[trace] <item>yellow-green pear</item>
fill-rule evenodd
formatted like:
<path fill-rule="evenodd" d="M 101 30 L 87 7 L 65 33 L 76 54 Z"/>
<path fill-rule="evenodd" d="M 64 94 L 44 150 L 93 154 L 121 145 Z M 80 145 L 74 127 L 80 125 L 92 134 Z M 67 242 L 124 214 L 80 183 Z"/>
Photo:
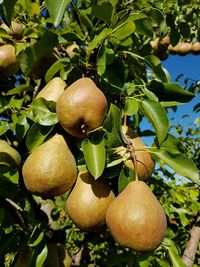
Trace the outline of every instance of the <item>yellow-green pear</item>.
<path fill-rule="evenodd" d="M 17 21 L 13 21 L 12 20 L 11 25 L 9 28 L 5 23 L 2 23 L 0 26 L 0 28 L 4 29 L 7 33 L 17 39 L 21 38 L 23 33 L 23 24 Z"/>
<path fill-rule="evenodd" d="M 78 226 L 78 228 L 84 231 L 89 231 L 94 230 L 105 223 L 105 218 L 107 210 L 109 206 L 115 197 L 114 193 L 111 191 L 109 187 L 103 180 L 99 179 L 95 180 L 89 172 L 80 172 L 74 187 L 67 200 L 66 203 L 67 212 L 72 221 Z"/>
<path fill-rule="evenodd" d="M 14 167 L 19 167 L 19 166 L 21 162 L 21 157 L 17 150 L 10 146 L 7 142 L 8 141 L 2 140 L 0 138 L 0 163 L 5 163 L 10 165 Z"/>
<path fill-rule="evenodd" d="M 16 74 L 19 69 L 19 61 L 15 54 L 15 48 L 13 45 L 8 44 L 0 46 L 0 74 L 4 76 L 9 76 L 15 74 Z"/>
<path fill-rule="evenodd" d="M 24 163 L 22 171 L 25 187 L 33 194 L 46 198 L 52 197 L 60 195 L 64 193 L 70 188 L 71 188 L 76 179 L 77 175 L 77 168 L 75 159 L 69 148 L 62 135 L 57 134 L 35 149 L 28 157 Z"/>
<path fill-rule="evenodd" d="M 131 142 L 133 147 L 133 153 L 135 153 L 135 155 L 137 163 L 137 171 L 139 179 L 143 181 L 147 181 L 151 175 L 154 169 L 155 164 L 151 157 L 150 152 L 150 151 L 138 135 L 136 135 L 134 131 L 130 128 L 126 126 L 122 126 L 122 131 L 127 137 Z M 134 169 L 133 159 L 132 161 L 131 156 L 131 155 L 129 151 L 128 152 L 126 147 L 121 146 L 117 148 L 117 154 L 124 158 L 124 165 L 128 167 Z"/>
<path fill-rule="evenodd" d="M 64 90 L 66 87 L 66 83 L 59 77 L 54 77 L 53 79 L 49 81 L 41 91 L 37 94 L 36 99 L 41 98 L 41 97 L 49 101 L 52 101 L 57 102 L 57 101 L 59 97 L 64 91 Z"/>
<path fill-rule="evenodd" d="M 57 102 L 56 108 L 58 120 L 64 129 L 66 131 L 75 137 L 82 138 L 86 137 L 89 132 L 101 126 L 107 112 L 107 101 L 105 96 L 103 93 L 90 78 L 80 78 L 72 84 L 62 93 Z"/>
<path fill-rule="evenodd" d="M 147 252 L 155 250 L 161 243 L 164 238 L 167 226 L 165 214 L 161 205 L 155 196 L 147 185 L 142 181 L 131 181 L 127 186 L 117 197 L 110 205 L 107 212 L 106 217 L 106 222 L 111 234 L 115 240 L 117 242 L 122 246 L 127 247 L 136 251 L 143 252 Z"/>

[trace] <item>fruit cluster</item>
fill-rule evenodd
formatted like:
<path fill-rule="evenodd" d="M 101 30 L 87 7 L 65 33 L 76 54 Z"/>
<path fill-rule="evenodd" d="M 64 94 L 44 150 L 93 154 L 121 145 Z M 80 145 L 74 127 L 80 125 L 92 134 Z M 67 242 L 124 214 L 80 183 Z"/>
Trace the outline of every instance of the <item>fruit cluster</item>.
<path fill-rule="evenodd" d="M 66 202 L 66 207 L 67 213 L 73 222 L 83 231 L 94 231 L 106 223 L 110 232 L 115 240 L 121 245 L 132 249 L 136 251 L 151 251 L 157 248 L 161 243 L 164 237 L 166 229 L 166 217 L 160 204 L 146 183 L 153 172 L 154 167 L 154 163 L 151 158 L 149 150 L 137 135 L 133 131 L 127 127 L 122 127 L 122 131 L 125 137 L 128 141 L 129 150 L 122 146 L 117 148 L 117 154 L 124 159 L 124 154 L 128 155 L 124 161 L 125 165 L 135 170 L 137 179 L 130 182 L 120 194 L 116 197 L 103 177 L 96 179 L 87 171 L 77 171 L 76 161 L 65 140 L 64 136 L 60 134 L 55 135 L 35 149 L 27 158 L 24 163 L 22 168 L 22 172 L 24 184 L 27 190 L 32 193 L 45 199 L 61 195 L 71 189 Z M 68 87 L 66 86 L 65 82 L 58 77 L 51 80 L 39 93 L 36 98 L 40 97 L 56 102 L 56 111 L 59 122 L 64 130 L 69 134 L 77 138 L 85 138 L 92 131 L 101 126 L 107 114 L 108 103 L 104 94 L 90 78 L 80 78 Z"/>

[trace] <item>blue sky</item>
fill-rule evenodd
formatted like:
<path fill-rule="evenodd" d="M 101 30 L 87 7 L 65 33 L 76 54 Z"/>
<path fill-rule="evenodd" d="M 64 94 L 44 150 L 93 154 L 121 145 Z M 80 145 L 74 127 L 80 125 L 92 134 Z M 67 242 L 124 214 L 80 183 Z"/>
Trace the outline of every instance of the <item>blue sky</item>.
<path fill-rule="evenodd" d="M 193 80 L 200 80 L 200 55 L 195 55 L 189 54 L 185 56 L 174 55 L 170 55 L 166 61 L 162 61 L 162 65 L 167 69 L 171 77 L 172 82 L 176 82 L 176 78 L 181 74 L 184 76 L 179 80 L 179 83 L 182 87 L 184 78 L 189 78 Z M 200 102 L 200 93 L 198 96 L 194 97 L 192 101 L 182 105 L 179 105 L 176 112 L 174 112 L 170 109 L 168 114 L 170 118 L 176 118 L 171 122 L 176 125 L 178 124 L 183 126 L 185 131 L 189 125 L 194 123 L 195 118 L 200 117 L 199 113 L 194 113 L 193 108 L 196 104 Z M 145 119 L 142 121 L 141 128 L 143 130 L 147 130 L 148 128 L 153 130 L 153 128 Z M 154 138 L 148 137 L 141 137 L 147 145 L 151 145 Z M 189 116 L 183 118 L 181 117 L 185 115 Z"/>

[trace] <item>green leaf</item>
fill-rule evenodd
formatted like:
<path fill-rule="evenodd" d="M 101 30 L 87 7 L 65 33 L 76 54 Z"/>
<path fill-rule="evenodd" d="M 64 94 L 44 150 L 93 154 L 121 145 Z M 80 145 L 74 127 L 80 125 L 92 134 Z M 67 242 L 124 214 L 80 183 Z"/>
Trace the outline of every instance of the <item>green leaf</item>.
<path fill-rule="evenodd" d="M 36 261 L 35 267 L 42 267 L 44 262 L 45 262 L 46 256 L 47 258 L 48 250 L 47 245 L 44 245 L 43 249 L 42 250 L 38 255 Z"/>
<path fill-rule="evenodd" d="M 155 130 L 157 135 L 158 141 L 160 143 L 166 138 L 169 128 L 169 124 L 167 114 L 165 110 L 160 103 L 153 100 L 144 100 L 141 102 L 142 106 L 142 111 L 145 116 L 153 126 Z"/>
<path fill-rule="evenodd" d="M 125 103 L 125 105 L 124 110 L 125 114 L 129 116 L 134 115 L 138 112 L 139 106 L 139 102 L 137 100 L 129 98 L 126 98 Z"/>
<path fill-rule="evenodd" d="M 122 40 L 130 36 L 135 30 L 135 25 L 133 21 L 132 21 L 129 20 L 125 22 L 121 24 L 112 31 L 114 32 L 110 35 L 113 37 L 117 38 L 118 40 Z"/>
<path fill-rule="evenodd" d="M 35 122 L 37 122 L 42 125 L 45 126 L 50 126 L 56 124 L 58 121 L 55 109 L 55 102 L 51 101 L 48 101 L 42 98 L 39 98 L 37 99 L 29 105 L 29 109 L 25 112 L 22 114 L 29 118 Z"/>
<path fill-rule="evenodd" d="M 160 61 L 156 56 L 152 55 L 147 55 L 149 56 L 145 56 L 144 59 L 145 61 L 148 65 L 153 71 L 161 81 L 165 82 L 169 82 L 169 78 L 167 72 L 166 74 L 166 70 L 162 67 L 162 65 Z"/>
<path fill-rule="evenodd" d="M 101 20 L 107 23 L 108 24 L 112 21 L 113 13 L 114 15 L 114 10 L 113 5 L 106 1 L 100 2 L 102 3 L 93 4 L 92 7 L 92 11 L 91 15 L 94 16 L 100 20 Z"/>
<path fill-rule="evenodd" d="M 186 267 L 186 265 L 185 264 L 181 258 L 178 254 L 175 248 L 173 247 L 175 246 L 171 246 L 167 247 L 167 248 L 169 255 L 170 258 L 173 265 L 173 267 Z"/>
<path fill-rule="evenodd" d="M 49 134 L 52 131 L 53 127 L 54 126 L 45 126 L 41 125 L 36 122 L 30 129 L 27 135 L 26 140 L 26 145 L 29 151 L 30 152 L 31 152 L 44 142 L 45 139 Z"/>
<path fill-rule="evenodd" d="M 97 70 L 100 76 L 101 75 L 106 71 L 106 66 L 111 64 L 111 62 L 112 64 L 115 58 L 114 51 L 112 49 L 105 47 L 107 46 L 102 46 L 99 52 L 97 59 Z"/>
<path fill-rule="evenodd" d="M 177 154 L 182 153 L 185 151 L 185 147 L 184 146 L 177 138 L 170 134 L 168 134 L 166 139 L 160 144 L 160 147 L 157 140 L 155 140 L 155 143 L 157 147 L 161 148 L 161 150 L 165 150 L 170 152 L 173 153 Z"/>
<path fill-rule="evenodd" d="M 16 170 L 9 166 L 3 165 L 0 164 L 0 196 L 7 197 L 5 198 L 10 198 L 12 199 L 16 197 L 18 193 L 17 188 L 18 190 L 16 183 L 13 183 L 12 181 L 13 177 L 16 177 Z"/>
<path fill-rule="evenodd" d="M 108 114 L 103 124 L 103 125 L 107 132 L 105 138 L 106 142 L 106 146 L 109 148 L 116 147 L 120 146 L 124 144 L 122 139 L 121 130 L 121 112 L 118 108 L 118 107 L 113 104 L 111 104 Z"/>
<path fill-rule="evenodd" d="M 174 154 L 165 150 L 160 150 L 156 151 L 153 151 L 153 156 L 155 156 L 159 158 L 163 163 L 168 165 L 170 167 L 177 173 L 182 176 L 186 177 L 192 181 L 197 183 L 200 181 L 197 167 L 196 166 L 193 161 L 182 154 Z"/>
<path fill-rule="evenodd" d="M 172 82 L 166 83 L 162 83 L 158 81 L 154 80 L 153 80 L 146 85 L 148 89 L 154 93 L 159 99 L 159 101 L 173 101 L 182 102 L 184 103 L 192 100 L 195 95 L 192 93 L 185 90 L 177 83 L 170 83 Z"/>
<path fill-rule="evenodd" d="M 107 37 L 112 33 L 112 29 L 104 28 L 100 33 L 95 35 L 95 36 L 89 44 L 87 48 L 89 50 L 91 50 L 95 48 L 103 41 L 105 41 L 103 40 L 107 38 L 105 37 Z"/>
<path fill-rule="evenodd" d="M 45 1 L 46 5 L 47 10 L 48 9 L 50 16 L 52 19 L 55 26 L 56 27 L 58 26 L 61 21 L 66 10 L 67 6 L 71 1 L 72 0 L 56 0 L 58 1 L 51 0 L 47 0 Z"/>
<path fill-rule="evenodd" d="M 24 84 L 20 85 L 12 89 L 7 92 L 7 95 L 11 95 L 20 94 L 24 92 L 31 91 L 33 90 L 33 86 L 27 84 Z"/>
<path fill-rule="evenodd" d="M 72 69 L 72 67 L 70 63 L 70 59 L 68 58 L 63 58 L 58 60 L 48 69 L 48 70 L 45 75 L 45 79 L 46 83 L 50 81 L 55 75 L 57 73 L 62 70 L 66 67 L 68 68 L 68 72 L 70 72 Z"/>
<path fill-rule="evenodd" d="M 40 59 L 49 53 L 58 43 L 58 38 L 57 34 L 54 33 L 49 31 L 46 31 L 40 40 L 25 49 L 24 54 L 23 52 L 20 58 L 20 62 L 21 68 L 24 74 L 27 75 L 31 72 L 32 69 L 36 66 Z"/>
<path fill-rule="evenodd" d="M 33 247 L 37 246 L 43 239 L 44 237 L 44 232 L 39 229 L 38 226 L 35 226 L 31 234 L 30 238 L 28 242 L 28 246 Z"/>
<path fill-rule="evenodd" d="M 6 133 L 10 128 L 10 126 L 8 122 L 6 121 L 0 121 L 0 136 Z"/>
<path fill-rule="evenodd" d="M 25 136 L 27 132 L 28 131 L 30 126 L 27 120 L 26 116 L 22 115 L 20 115 L 17 120 L 16 125 L 16 135 L 18 140 L 22 140 Z"/>
<path fill-rule="evenodd" d="M 0 14 L 4 22 L 5 20 L 6 24 L 11 25 L 11 21 L 13 13 L 14 8 L 17 1 L 18 0 L 4 0 L 0 2 L 1 3 L 0 6 Z"/>
<path fill-rule="evenodd" d="M 89 171 L 95 179 L 96 179 L 101 176 L 105 167 L 105 163 L 106 155 L 104 137 L 105 132 L 103 131 L 97 131 L 93 133 L 89 135 L 89 137 L 83 140 L 81 144 L 81 148 L 82 148 L 87 167 Z"/>
<path fill-rule="evenodd" d="M 149 20 L 147 19 L 149 18 L 141 18 L 134 20 L 134 22 L 136 27 L 136 31 L 135 29 L 136 33 L 137 33 L 141 34 L 150 38 L 153 38 L 153 28 Z"/>
<path fill-rule="evenodd" d="M 134 170 L 131 168 L 127 168 L 129 167 L 124 166 L 119 176 L 118 183 L 118 194 L 123 191 L 128 184 L 129 183 L 134 180 L 135 176 Z"/>

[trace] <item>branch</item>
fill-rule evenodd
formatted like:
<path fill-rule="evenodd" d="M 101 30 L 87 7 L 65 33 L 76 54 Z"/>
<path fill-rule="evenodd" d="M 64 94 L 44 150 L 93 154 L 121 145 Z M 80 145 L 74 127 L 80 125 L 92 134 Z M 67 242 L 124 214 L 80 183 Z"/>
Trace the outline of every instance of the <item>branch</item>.
<path fill-rule="evenodd" d="M 195 255 L 197 251 L 198 243 L 200 239 L 200 217 L 199 215 L 196 222 L 190 231 L 190 237 L 186 245 L 185 250 L 183 254 L 182 258 L 187 267 L 192 267 L 195 259 Z"/>

